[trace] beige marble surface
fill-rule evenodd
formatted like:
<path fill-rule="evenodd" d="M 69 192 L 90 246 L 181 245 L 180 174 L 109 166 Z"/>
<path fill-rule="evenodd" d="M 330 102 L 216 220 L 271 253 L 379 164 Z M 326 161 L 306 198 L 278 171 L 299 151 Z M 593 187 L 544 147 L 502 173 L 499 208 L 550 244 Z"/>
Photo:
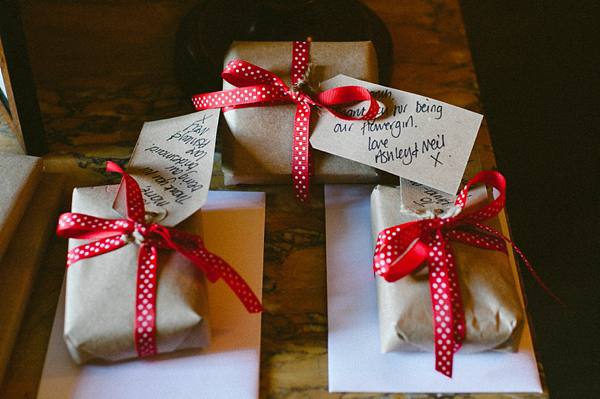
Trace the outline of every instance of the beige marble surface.
<path fill-rule="evenodd" d="M 195 5 L 194 1 L 60 1 L 27 0 L 20 3 L 44 123 L 51 150 L 44 158 L 46 171 L 65 173 L 68 194 L 73 187 L 117 183 L 119 178 L 103 172 L 107 159 L 125 164 L 129 158 L 143 122 L 181 115 L 193 111 L 191 102 L 181 94 L 172 76 L 175 32 L 181 17 Z M 261 366 L 261 397 L 273 399 L 324 398 L 510 398 L 542 398 L 548 395 L 473 394 L 469 395 L 327 393 L 327 333 L 325 251 L 325 228 L 322 185 L 313 187 L 313 207 L 306 207 L 294 199 L 289 186 L 257 186 L 234 188 L 267 191 L 264 279 Z M 427 96 L 482 113 L 478 97 L 478 88 L 457 0 L 365 0 L 366 4 L 379 14 L 392 34 L 394 45 L 393 87 Z M 40 272 L 0 395 L 9 398 L 31 398 L 35 395 L 63 273 L 66 241 L 54 238 L 47 260 Z M 484 168 L 494 168 L 493 154 L 485 121 L 476 142 Z M 217 153 L 211 188 L 223 189 L 220 157 Z"/>

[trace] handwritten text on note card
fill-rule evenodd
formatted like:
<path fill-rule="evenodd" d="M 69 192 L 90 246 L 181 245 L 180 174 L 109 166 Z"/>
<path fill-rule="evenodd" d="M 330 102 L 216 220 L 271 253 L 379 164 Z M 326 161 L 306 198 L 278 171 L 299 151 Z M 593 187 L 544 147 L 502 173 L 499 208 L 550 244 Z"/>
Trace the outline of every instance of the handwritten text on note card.
<path fill-rule="evenodd" d="M 169 119 L 145 123 L 143 127 L 127 170 L 139 183 L 147 211 L 161 216 L 159 223 L 168 226 L 174 226 L 198 210 L 205 202 L 211 180 L 217 128 L 220 109 L 213 109 Z"/>
<path fill-rule="evenodd" d="M 458 187 L 481 122 L 482 116 L 473 112 L 432 99 L 339 75 L 321 84 L 323 90 L 346 85 L 356 85 L 366 87 L 380 104 L 378 118 L 370 121 L 348 121 L 342 120 L 326 112 L 322 112 L 312 129 L 311 144 L 320 150 L 354 160 L 449 193 L 455 193 Z M 359 116 L 366 111 L 367 105 L 360 103 L 354 106 L 336 110 L 349 116 Z"/>
<path fill-rule="evenodd" d="M 400 181 L 401 191 L 401 199 L 402 207 L 417 213 L 421 213 L 428 210 L 433 211 L 437 214 L 453 206 L 456 198 L 456 194 L 449 194 L 406 179 L 401 177 Z M 482 206 L 488 202 L 488 196 L 486 186 L 481 184 L 476 184 L 468 191 L 466 207 L 478 207 Z M 479 155 L 475 149 L 469 157 L 460 185 L 460 190 L 478 173 L 482 171 L 482 167 Z"/>

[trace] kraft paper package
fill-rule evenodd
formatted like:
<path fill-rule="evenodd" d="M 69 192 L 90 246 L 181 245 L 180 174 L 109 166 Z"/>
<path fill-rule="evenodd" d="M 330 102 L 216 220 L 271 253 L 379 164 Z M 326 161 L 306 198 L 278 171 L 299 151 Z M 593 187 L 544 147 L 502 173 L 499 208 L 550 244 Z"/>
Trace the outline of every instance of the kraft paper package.
<path fill-rule="evenodd" d="M 69 266 L 66 279 L 66 297 L 64 339 L 73 358 L 79 364 L 94 360 L 113 361 L 137 357 L 134 341 L 134 314 L 139 245 L 130 243 L 119 249 L 79 261 Z M 158 259 L 156 298 L 156 340 L 159 354 L 182 349 L 208 347 L 210 342 L 206 280 L 204 276 L 188 259 L 174 251 L 159 250 Z M 73 194 L 72 211 L 102 218 L 121 218 L 112 207 L 119 185 L 75 189 Z M 201 236 L 201 213 L 198 212 L 176 227 Z M 73 249 L 86 241 L 69 239 L 69 249 Z"/>
<path fill-rule="evenodd" d="M 295 104 L 253 107 L 229 110 L 223 113 L 225 122 L 222 127 L 223 143 L 223 156 L 222 161 L 225 183 L 229 185 L 242 184 L 279 184 L 291 183 L 292 161 L 293 125 L 295 110 Z M 312 66 L 309 81 L 312 87 L 318 88 L 319 83 L 340 74 L 375 83 L 379 80 L 376 55 L 371 42 L 311 42 L 309 56 Z M 233 60 L 243 60 L 274 73 L 282 79 L 291 88 L 292 42 L 234 42 L 225 57 L 224 65 Z M 364 183 L 377 181 L 381 172 L 371 167 L 346 159 L 318 151 L 313 149 L 315 162 L 315 175 L 312 181 L 316 183 Z M 320 111 L 313 107 L 310 120 L 317 118 Z M 224 90 L 234 88 L 229 83 L 224 82 Z"/>
<path fill-rule="evenodd" d="M 511 270 L 508 255 L 500 251 L 483 249 L 451 241 L 455 255 L 466 322 L 466 338 L 458 353 L 468 353 L 492 350 L 513 352 L 517 350 L 524 323 L 524 317 L 517 286 Z M 382 352 L 400 351 L 434 351 L 434 333 L 432 323 L 432 314 L 427 267 L 425 263 L 412 273 L 394 282 L 389 282 L 380 276 L 376 276 L 376 284 Z M 377 235 L 381 230 L 419 219 L 419 214 L 401 206 L 401 188 L 379 185 L 373 191 L 371 197 L 371 224 L 373 243 L 377 241 Z M 483 223 L 499 231 L 497 216 Z"/>

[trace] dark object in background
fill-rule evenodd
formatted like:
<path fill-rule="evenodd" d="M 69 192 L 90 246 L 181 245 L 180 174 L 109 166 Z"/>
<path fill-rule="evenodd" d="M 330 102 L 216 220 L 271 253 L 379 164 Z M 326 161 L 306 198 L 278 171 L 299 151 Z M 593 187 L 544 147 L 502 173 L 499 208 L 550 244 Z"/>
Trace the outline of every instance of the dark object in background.
<path fill-rule="evenodd" d="M 384 24 L 374 12 L 357 0 L 202 0 L 183 20 L 177 36 L 175 52 L 175 74 L 178 84 L 185 95 L 222 90 L 222 73 L 224 56 L 232 41 L 300 41 L 309 39 L 313 41 L 372 41 L 378 57 L 380 84 L 389 85 L 393 64 L 393 48 L 391 38 Z"/>
<path fill-rule="evenodd" d="M 598 76 L 599 2 L 586 0 L 532 2 L 459 0 L 480 90 L 482 102 L 499 170 L 507 179 L 507 210 L 514 239 L 542 279 L 567 305 L 564 309 L 544 291 L 524 267 L 522 273 L 540 361 L 544 369 L 550 398 L 589 398 L 598 396 L 600 355 L 598 342 L 600 242 L 598 212 L 599 145 Z"/>
<path fill-rule="evenodd" d="M 30 155 L 39 156 L 46 154 L 48 150 L 37 94 L 31 69 L 18 5 L 16 0 L 0 0 L 0 32 L 1 46 L 0 51 L 3 51 L 10 80 L 11 89 L 8 95 L 13 97 L 16 111 L 12 110 L 10 117 L 16 121 L 15 125 L 20 127 L 15 134 L 22 135 L 26 153 Z"/>

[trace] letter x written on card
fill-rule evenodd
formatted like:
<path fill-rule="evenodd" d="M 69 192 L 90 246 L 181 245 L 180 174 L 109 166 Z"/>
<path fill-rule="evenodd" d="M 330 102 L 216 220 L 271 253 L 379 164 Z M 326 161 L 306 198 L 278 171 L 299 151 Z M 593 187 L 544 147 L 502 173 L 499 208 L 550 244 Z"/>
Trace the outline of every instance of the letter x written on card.
<path fill-rule="evenodd" d="M 201 208 L 205 203 L 211 180 L 215 147 L 216 135 L 220 109 L 211 109 L 169 119 L 150 122 L 144 124 L 126 171 L 135 178 L 141 188 L 146 210 L 155 217 L 152 222 L 171 227 L 176 225 Z M 124 216 L 123 199 L 124 188 L 121 184 L 114 207 L 120 214 Z"/>
<path fill-rule="evenodd" d="M 356 161 L 451 194 L 456 194 L 458 188 L 482 120 L 482 115 L 429 98 L 347 77 L 339 75 L 321 84 L 321 88 L 325 90 L 341 86 L 354 85 L 366 87 L 380 104 L 379 116 L 373 121 L 348 121 L 342 120 L 326 112 L 321 112 L 312 129 L 311 143 L 316 149 Z M 368 108 L 368 103 L 360 103 L 353 106 L 336 110 L 346 115 L 357 117 L 365 113 Z"/>

